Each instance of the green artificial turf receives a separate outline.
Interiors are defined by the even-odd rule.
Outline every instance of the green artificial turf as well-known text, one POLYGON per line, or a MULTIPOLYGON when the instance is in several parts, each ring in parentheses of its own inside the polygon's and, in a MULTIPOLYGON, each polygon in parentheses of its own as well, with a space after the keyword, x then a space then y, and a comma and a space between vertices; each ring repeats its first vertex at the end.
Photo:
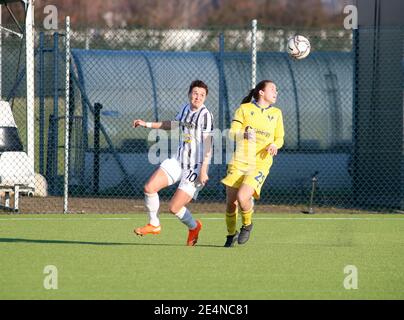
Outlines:
POLYGON ((136 237, 133 233, 133 227, 146 223, 146 214, 121 215, 0 215, 0 299, 220 299, 404 299, 404 215, 321 215, 255 214, 254 227, 250 241, 246 245, 223 249, 226 231, 223 215, 214 214, 196 215, 204 224, 197 247, 185 247, 187 230, 178 220, 167 214, 162 215, 162 233, 157 236, 136 237), (45 290, 44 285, 44 268, 49 265, 56 266, 58 274, 58 289, 45 290), (354 265, 358 272, 358 289, 346 290, 343 285, 345 277, 344 268, 348 265, 354 265))

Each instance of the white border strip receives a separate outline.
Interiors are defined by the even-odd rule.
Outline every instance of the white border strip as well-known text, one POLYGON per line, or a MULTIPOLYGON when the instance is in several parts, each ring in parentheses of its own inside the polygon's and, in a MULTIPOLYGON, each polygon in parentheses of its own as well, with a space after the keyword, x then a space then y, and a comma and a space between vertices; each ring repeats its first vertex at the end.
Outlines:
POLYGON ((251 72, 252 70, 251 79, 251 88, 254 89, 256 85, 257 71, 257 20, 255 19, 253 20, 252 21, 251 42, 251 72))
POLYGON ((68 198, 69 176, 69 142, 70 138, 69 135, 70 127, 69 129, 70 115, 69 113, 70 109, 70 104, 69 100, 70 96, 70 16, 66 16, 66 21, 65 47, 65 68, 66 66, 65 93, 65 137, 64 160, 64 208, 63 212, 68 214, 68 198))

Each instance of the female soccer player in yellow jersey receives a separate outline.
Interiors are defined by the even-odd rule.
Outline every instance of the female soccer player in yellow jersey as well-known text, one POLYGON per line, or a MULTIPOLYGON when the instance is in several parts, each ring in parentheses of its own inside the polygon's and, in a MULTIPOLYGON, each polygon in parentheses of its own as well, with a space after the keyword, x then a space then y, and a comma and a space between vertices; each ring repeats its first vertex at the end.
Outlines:
POLYGON ((268 174, 273 161, 273 157, 277 155, 279 149, 284 145, 284 130, 282 114, 281 110, 273 105, 277 99, 277 88, 274 82, 269 80, 263 80, 243 99, 241 106, 236 110, 230 129, 230 138, 235 140, 236 146, 232 159, 228 165, 227 176, 221 181, 226 187, 226 221, 228 233, 224 247, 232 247, 236 241, 241 245, 248 241, 252 229, 253 197, 259 200, 261 188, 268 174), (242 226, 239 233, 236 229, 238 212, 238 206, 241 210, 242 226))

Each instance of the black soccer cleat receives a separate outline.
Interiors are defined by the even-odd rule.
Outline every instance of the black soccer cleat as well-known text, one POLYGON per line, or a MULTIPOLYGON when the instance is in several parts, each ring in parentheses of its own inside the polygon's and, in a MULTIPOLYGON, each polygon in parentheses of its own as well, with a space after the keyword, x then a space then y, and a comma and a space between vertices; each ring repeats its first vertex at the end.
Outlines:
POLYGON ((233 247, 238 238, 239 233, 237 230, 236 233, 233 235, 227 235, 225 245, 224 243, 224 247, 233 247))
POLYGON ((243 225, 240 230, 240 233, 238 237, 238 244, 242 244, 246 243, 249 239, 251 231, 253 227, 253 226, 252 222, 250 225, 246 226, 243 225))

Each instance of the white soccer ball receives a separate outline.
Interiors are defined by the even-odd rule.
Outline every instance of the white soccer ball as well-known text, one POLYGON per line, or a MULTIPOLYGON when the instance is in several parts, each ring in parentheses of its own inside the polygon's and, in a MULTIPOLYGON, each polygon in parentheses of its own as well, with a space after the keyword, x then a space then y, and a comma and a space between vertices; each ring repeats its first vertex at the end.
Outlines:
POLYGON ((288 40, 288 46, 287 50, 289 54, 292 58, 300 60, 306 58, 309 54, 310 53, 311 47, 309 40, 305 37, 300 35, 296 35, 288 40))

